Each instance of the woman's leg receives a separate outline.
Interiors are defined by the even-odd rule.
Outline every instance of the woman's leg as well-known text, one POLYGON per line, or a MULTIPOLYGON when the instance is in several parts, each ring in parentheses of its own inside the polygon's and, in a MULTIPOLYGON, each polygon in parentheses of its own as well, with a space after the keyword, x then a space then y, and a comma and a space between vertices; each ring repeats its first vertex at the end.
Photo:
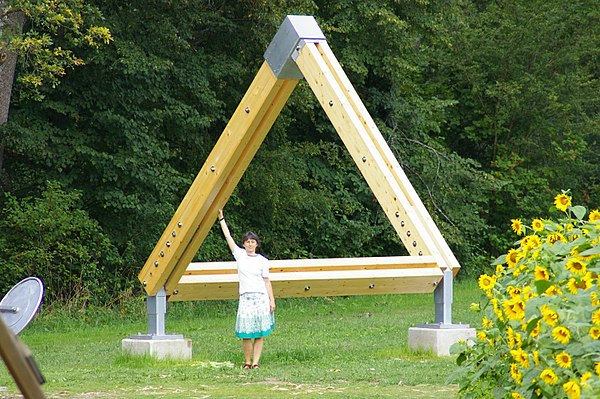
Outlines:
POLYGON ((263 345, 263 338, 257 338, 254 340, 253 357, 253 363, 251 364, 255 365, 259 364, 259 361, 262 353, 263 345))
POLYGON ((251 362, 251 358, 253 347, 252 340, 250 339, 243 339, 243 348, 245 360, 245 364, 252 364, 251 362))

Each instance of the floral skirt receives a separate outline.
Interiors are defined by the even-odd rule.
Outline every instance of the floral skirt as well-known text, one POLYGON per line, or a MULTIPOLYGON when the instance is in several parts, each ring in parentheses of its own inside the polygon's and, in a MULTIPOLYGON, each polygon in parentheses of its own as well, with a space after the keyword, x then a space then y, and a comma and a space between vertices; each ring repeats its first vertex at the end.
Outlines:
POLYGON ((269 295, 262 293, 245 293, 239 296, 239 302, 235 330, 235 335, 239 338, 259 338, 269 335, 274 328, 275 324, 274 319, 274 314, 270 312, 269 299, 269 295))

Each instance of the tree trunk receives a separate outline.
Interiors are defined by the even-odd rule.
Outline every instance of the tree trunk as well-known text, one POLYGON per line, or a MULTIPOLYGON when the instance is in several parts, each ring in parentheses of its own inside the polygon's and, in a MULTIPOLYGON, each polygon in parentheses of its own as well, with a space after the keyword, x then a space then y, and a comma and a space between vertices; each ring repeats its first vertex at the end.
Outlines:
MULTIPOLYGON (((9 50, 0 44, 0 125, 4 125, 8 119, 11 95, 17 59, 17 54, 9 50)), ((0 0, 0 36, 4 33, 16 32, 21 33, 25 18, 24 14, 20 12, 11 13, 4 16, 4 8, 5 0, 0 0)), ((3 189, 7 189, 8 181, 4 168, 4 139, 0 135, 0 185, 3 189)))

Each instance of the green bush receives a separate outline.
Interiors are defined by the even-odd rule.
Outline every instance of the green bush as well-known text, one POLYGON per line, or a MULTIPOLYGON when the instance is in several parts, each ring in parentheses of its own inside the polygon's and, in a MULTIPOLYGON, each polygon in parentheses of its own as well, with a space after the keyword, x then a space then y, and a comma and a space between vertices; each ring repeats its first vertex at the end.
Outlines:
POLYGON ((479 286, 486 294, 480 304, 473 304, 474 309, 483 313, 482 326, 478 331, 476 343, 459 342, 451 350, 458 355, 457 362, 460 367, 451 380, 460 383, 460 396, 467 398, 565 398, 572 399, 600 397, 600 301, 598 273, 600 269, 600 212, 594 209, 585 220, 586 208, 572 205, 570 197, 564 193, 556 196, 554 209, 561 212, 558 221, 535 219, 526 227, 519 218, 512 221, 512 228, 519 235, 525 235, 514 247, 495 261, 496 271, 493 275, 482 274, 479 279, 479 286))
POLYGON ((61 301, 80 301, 82 306, 91 301, 96 302, 107 301, 119 280, 119 276, 114 272, 121 261, 110 242, 96 222, 83 210, 79 208, 80 194, 76 192, 64 192, 57 182, 49 182, 39 198, 18 200, 11 195, 7 195, 0 226, 0 291, 5 292, 16 283, 27 276, 39 276, 45 284, 46 302, 61 301))

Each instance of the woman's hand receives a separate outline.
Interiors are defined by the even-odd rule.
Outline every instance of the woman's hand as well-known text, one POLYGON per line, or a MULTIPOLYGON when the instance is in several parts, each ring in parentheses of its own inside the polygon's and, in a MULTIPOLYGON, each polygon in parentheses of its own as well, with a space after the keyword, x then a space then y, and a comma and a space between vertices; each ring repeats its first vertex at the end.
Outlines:
POLYGON ((271 299, 270 302, 270 313, 273 313, 275 311, 276 307, 276 305, 274 299, 271 299))

